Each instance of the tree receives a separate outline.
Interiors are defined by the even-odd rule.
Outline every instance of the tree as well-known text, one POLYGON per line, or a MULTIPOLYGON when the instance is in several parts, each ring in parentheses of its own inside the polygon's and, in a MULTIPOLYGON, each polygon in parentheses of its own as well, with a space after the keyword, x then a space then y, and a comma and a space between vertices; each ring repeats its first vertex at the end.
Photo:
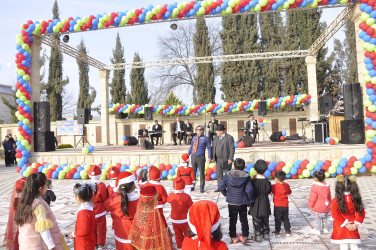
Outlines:
POLYGON ((328 95, 332 96, 334 102, 338 101, 341 95, 341 91, 343 80, 342 74, 343 60, 341 59, 341 55, 340 51, 342 47, 341 43, 338 39, 334 39, 334 50, 328 59, 328 62, 332 64, 332 66, 328 72, 327 77, 324 82, 322 92, 319 92, 320 95, 328 95))
MULTIPOLYGON (((85 108, 89 110, 89 115, 91 120, 92 118, 91 111, 92 105, 95 100, 96 96, 96 92, 94 88, 90 87, 89 78, 89 65, 83 61, 78 59, 77 58, 77 62, 79 70, 79 82, 80 90, 77 105, 77 109, 80 108, 85 108), (91 93, 88 92, 91 90, 91 93)), ((79 51, 83 56, 87 56, 87 50, 83 40, 82 40, 77 48, 79 51)))
MULTIPOLYGON (((125 69, 120 69, 122 70, 115 70, 113 76, 111 84, 110 82, 110 87, 111 101, 112 103, 116 103, 125 104, 127 90, 126 92, 125 77, 125 69)), ((111 64, 125 63, 124 52, 124 47, 122 46, 120 38, 119 33, 117 33, 115 49, 113 49, 113 56, 111 59, 111 64)))
POLYGON ((175 105, 183 105, 183 102, 179 100, 177 96, 171 91, 167 97, 166 98, 164 102, 164 105, 168 106, 175 105))
POLYGON ((345 40, 343 41, 343 45, 342 50, 344 54, 342 58, 342 60, 344 63, 342 71, 343 78, 343 82, 346 83, 354 83, 358 82, 358 70, 357 59, 355 29, 354 21, 350 20, 345 23, 345 40))
MULTIPOLYGON (((214 68, 213 63, 207 63, 203 64, 196 64, 197 74, 195 78, 194 87, 197 94, 197 103, 202 104, 210 103, 214 103, 215 99, 216 89, 214 85, 214 68)), ((211 48, 209 38, 209 32, 206 23, 205 19, 202 17, 197 19, 196 24, 196 32, 194 35, 194 43, 195 57, 204 57, 211 56, 211 48)))
MULTIPOLYGON (((64 86, 66 86, 69 82, 69 78, 63 79, 63 71, 62 67, 63 57, 61 52, 59 48, 51 48, 51 52, 49 64, 49 70, 48 81, 46 85, 42 86, 43 89, 46 90, 48 100, 50 103, 50 114, 51 121, 62 120, 63 104, 62 95, 64 90, 64 86)), ((59 9, 57 1, 55 0, 52 11, 53 13, 53 20, 59 19, 59 9)), ((56 34, 52 36, 60 42, 60 36, 56 34)))
MULTIPOLYGON (((147 83, 145 81, 144 73, 145 69, 144 67, 140 68, 132 68, 130 75, 131 89, 132 103, 138 104, 141 105, 148 104, 149 102, 148 89, 147 83)), ((137 51, 134 55, 133 63, 134 62, 141 62, 141 59, 137 51)))
POLYGON ((5 96, 1 96, 1 99, 4 105, 8 107, 9 111, 10 111, 12 123, 18 123, 18 119, 16 115, 14 114, 19 110, 17 109, 18 105, 16 102, 17 97, 18 98, 16 95, 17 89, 14 88, 13 92, 13 96, 9 99, 4 97, 5 96))

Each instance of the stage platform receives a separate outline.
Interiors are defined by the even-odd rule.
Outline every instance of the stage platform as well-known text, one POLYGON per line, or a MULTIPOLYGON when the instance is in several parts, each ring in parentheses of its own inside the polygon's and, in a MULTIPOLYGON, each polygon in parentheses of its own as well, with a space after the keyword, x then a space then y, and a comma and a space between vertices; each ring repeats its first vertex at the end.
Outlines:
MULTIPOLYGON (((139 146, 130 146, 111 145, 107 146, 96 146, 94 152, 87 154, 82 154, 81 148, 69 149, 62 149, 51 152, 38 152, 31 153, 30 163, 38 163, 45 162, 55 164, 72 164, 93 163, 97 164, 111 162, 111 163, 134 164, 140 165, 165 163, 166 164, 178 164, 182 154, 188 151, 190 145, 169 145, 157 146, 151 150, 144 150, 139 146)), ((348 145, 341 144, 335 145, 331 145, 319 143, 302 143, 290 141, 284 142, 275 142, 255 143, 252 147, 244 148, 237 148, 235 152, 235 157, 243 158, 246 162, 254 162, 259 159, 263 159, 267 161, 292 161, 308 159, 309 160, 332 160, 344 158, 348 158, 352 156, 363 157, 366 152, 366 147, 364 144, 348 145)))

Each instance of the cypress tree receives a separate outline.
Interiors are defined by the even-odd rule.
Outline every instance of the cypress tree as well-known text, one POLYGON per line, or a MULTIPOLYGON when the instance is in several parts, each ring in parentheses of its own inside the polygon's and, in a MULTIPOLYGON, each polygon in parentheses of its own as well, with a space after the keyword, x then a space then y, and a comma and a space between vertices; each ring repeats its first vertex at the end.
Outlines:
MULTIPOLYGON (((197 75, 195 78, 195 83, 194 87, 197 92, 197 103, 201 104, 214 103, 216 90, 214 84, 214 70, 213 63, 206 63, 202 64, 197 64, 196 67, 197 71, 197 75)), ((210 43, 209 39, 208 30, 205 19, 201 17, 197 19, 196 24, 196 32, 193 39, 194 46, 195 52, 195 57, 206 57, 211 55, 210 43)))
MULTIPOLYGON (((148 88, 146 83, 145 80, 144 74, 145 68, 132 68, 130 75, 131 90, 132 102, 135 104, 143 105, 149 103, 148 88)), ((141 59, 137 51, 134 55, 133 63, 134 62, 141 62, 141 59)))
MULTIPOLYGON (((125 69, 120 69, 122 70, 115 70, 113 76, 112 80, 110 84, 111 103, 116 103, 125 104, 126 99, 126 95, 125 74, 125 69)), ((113 56, 111 59, 111 64, 125 63, 124 52, 124 47, 122 46, 120 38, 119 33, 117 33, 115 49, 113 49, 113 56)))
POLYGON ((183 105, 183 102, 179 100, 177 96, 171 91, 167 97, 166 98, 164 102, 164 105, 168 106, 173 105, 183 105))
MULTIPOLYGON (((93 103, 96 97, 96 92, 94 88, 90 87, 89 80, 89 65, 86 63, 82 61, 77 59, 77 62, 79 70, 79 82, 80 90, 77 104, 77 108, 87 108, 89 111, 90 118, 92 119, 91 110, 92 103, 93 103), (90 95, 89 90, 91 90, 91 94, 90 95)), ((83 40, 82 39, 78 47, 78 49, 85 57, 87 54, 87 50, 83 40)))
POLYGON ((343 45, 342 50, 344 54, 343 61, 344 62, 342 74, 344 83, 354 83, 358 82, 358 70, 357 59, 355 29, 354 21, 350 20, 345 24, 345 40, 343 41, 343 45))
MULTIPOLYGON (((51 48, 51 52, 49 64, 49 73, 47 85, 45 87, 47 94, 48 101, 50 102, 50 114, 51 121, 61 120, 62 118, 63 105, 62 104, 62 95, 64 86, 69 83, 69 79, 67 78, 63 81, 63 71, 62 67, 63 57, 61 52, 59 48, 51 48)), ((55 0, 52 11, 53 13, 53 19, 59 19, 59 9, 57 1, 55 0)), ((56 34, 52 36, 57 40, 61 41, 60 40, 60 36, 56 34)))
POLYGON ((343 63, 341 49, 342 51, 342 46, 341 42, 337 39, 335 39, 334 42, 334 50, 328 58, 327 60, 332 66, 328 72, 324 83, 321 92, 317 92, 321 95, 328 95, 332 96, 334 102, 338 101, 339 98, 341 94, 341 89, 343 81, 342 71, 343 63))

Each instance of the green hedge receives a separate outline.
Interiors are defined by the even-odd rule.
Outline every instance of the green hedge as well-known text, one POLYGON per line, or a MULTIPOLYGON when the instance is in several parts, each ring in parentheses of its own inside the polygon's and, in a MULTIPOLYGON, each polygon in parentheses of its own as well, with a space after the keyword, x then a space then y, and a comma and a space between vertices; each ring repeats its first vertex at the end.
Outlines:
POLYGON ((57 149, 74 148, 73 147, 71 144, 62 144, 58 145, 57 149))

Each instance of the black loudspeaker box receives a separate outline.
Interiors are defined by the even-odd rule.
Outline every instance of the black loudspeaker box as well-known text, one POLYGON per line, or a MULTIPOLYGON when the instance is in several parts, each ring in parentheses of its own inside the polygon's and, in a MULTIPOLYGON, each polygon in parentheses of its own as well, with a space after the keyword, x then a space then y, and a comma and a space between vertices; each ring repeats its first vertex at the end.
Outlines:
POLYGON ((282 136, 282 132, 281 131, 277 131, 275 132, 270 136, 270 140, 274 142, 279 142, 281 141, 280 138, 282 136))
POLYGON ((54 132, 48 131, 46 132, 34 132, 34 151, 37 152, 44 152, 55 151, 55 143, 54 132))
POLYGON ((363 119, 363 109, 362 96, 362 92, 361 87, 359 83, 356 83, 352 84, 345 84, 343 87, 344 106, 345 120, 352 120, 363 119))
POLYGON ((133 145, 137 145, 138 143, 138 142, 137 138, 133 136, 129 136, 128 138, 127 136, 128 144, 126 144, 130 146, 133 145))
POLYGON ((243 142, 245 143, 245 147, 252 147, 253 142, 253 138, 250 136, 244 136, 240 138, 238 142, 244 141, 243 142))
POLYGON ((152 107, 144 107, 144 120, 153 120, 152 107))
POLYGON ((81 108, 77 109, 77 116, 78 124, 88 124, 89 122, 89 110, 85 108, 81 108))
POLYGON ((346 144, 363 144, 365 139, 365 134, 364 123, 363 119, 360 119, 356 120, 342 120, 341 123, 341 143, 346 144))
POLYGON ((152 143, 146 139, 142 139, 141 141, 140 139, 140 144, 141 148, 147 150, 154 149, 154 145, 150 144, 152 143))
POLYGON ((328 114, 331 109, 332 111, 333 107, 333 101, 332 96, 326 95, 320 97, 320 114, 328 114))
POLYGON ((259 101, 258 104, 258 115, 261 116, 265 116, 267 113, 267 108, 266 101, 259 101))
POLYGON ((327 138, 329 134, 328 129, 328 124, 326 123, 318 123, 314 124, 315 142, 325 143, 325 138, 327 138))
POLYGON ((34 122, 35 132, 46 132, 50 131, 50 103, 48 102, 34 102, 34 122))

